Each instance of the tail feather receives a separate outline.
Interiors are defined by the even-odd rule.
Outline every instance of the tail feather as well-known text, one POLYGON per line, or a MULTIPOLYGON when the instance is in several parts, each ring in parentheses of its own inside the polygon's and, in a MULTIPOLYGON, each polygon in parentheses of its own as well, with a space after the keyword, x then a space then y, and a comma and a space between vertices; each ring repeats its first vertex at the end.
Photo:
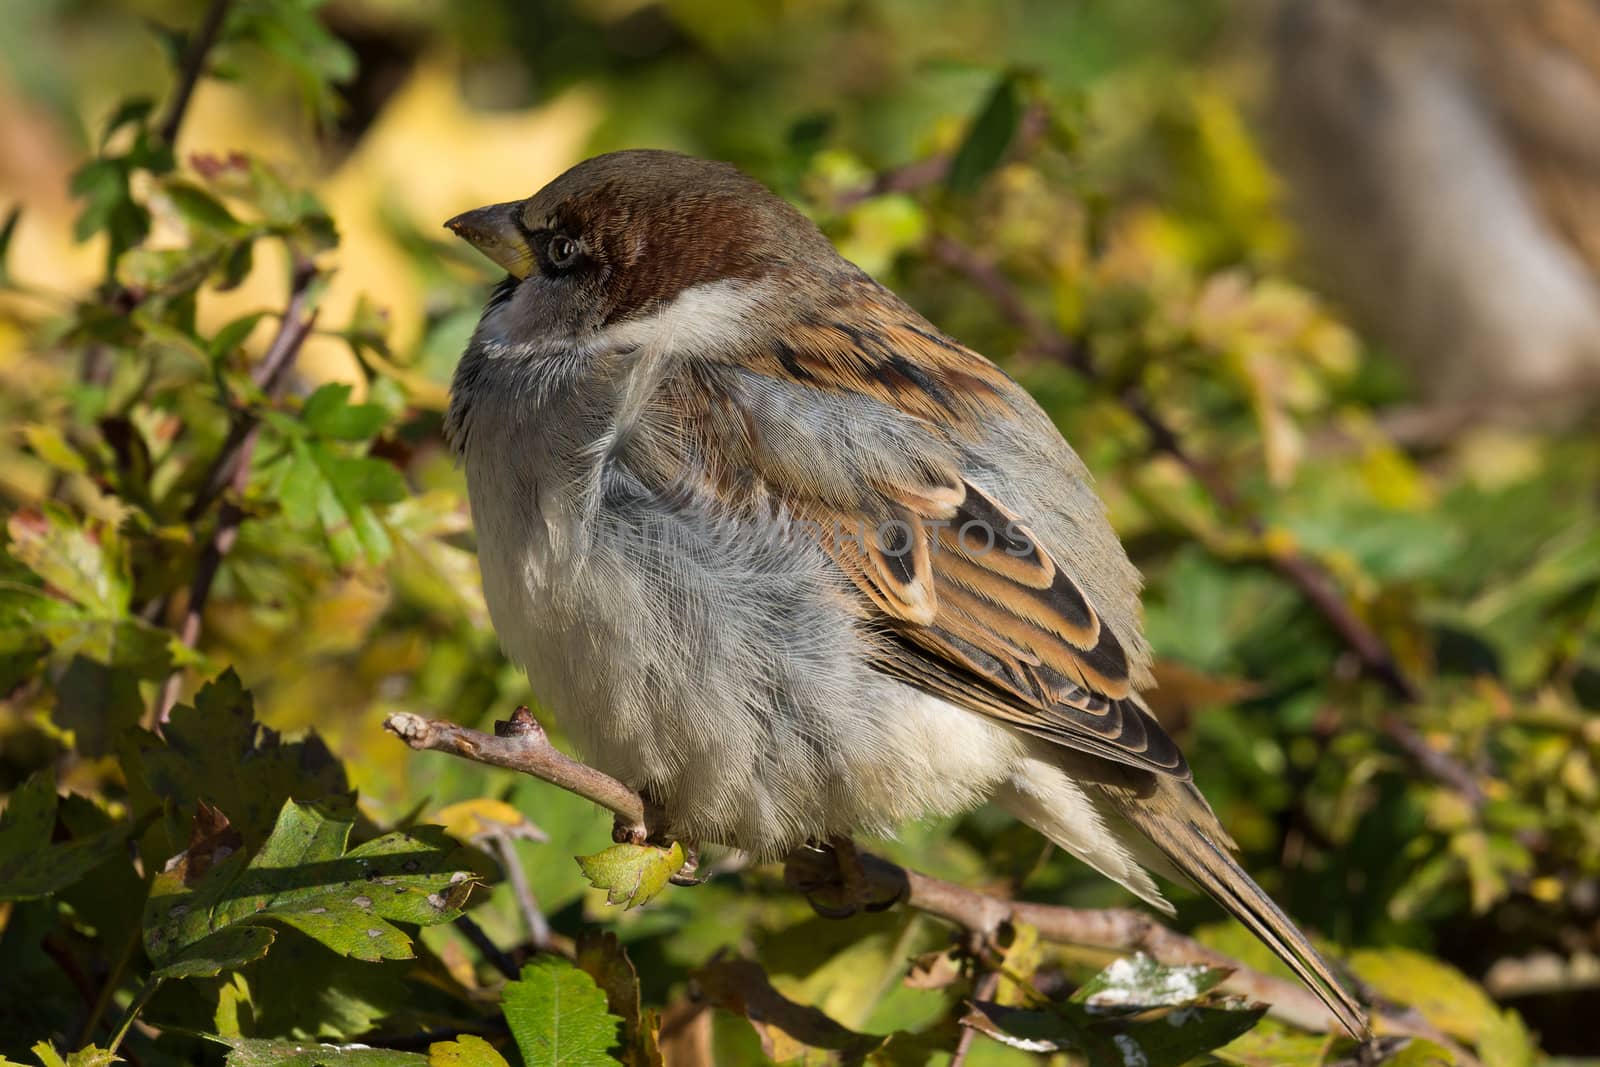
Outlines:
POLYGON ((1219 824, 1209 831, 1205 824, 1217 824, 1214 814, 1195 788, 1188 782, 1160 781, 1153 795, 1135 796, 1113 787, 1104 791, 1120 815, 1144 834, 1174 867, 1244 925, 1267 946, 1317 995, 1351 1035, 1360 1038, 1370 1033, 1365 1009, 1344 987, 1298 928, 1216 841, 1228 841, 1219 824))

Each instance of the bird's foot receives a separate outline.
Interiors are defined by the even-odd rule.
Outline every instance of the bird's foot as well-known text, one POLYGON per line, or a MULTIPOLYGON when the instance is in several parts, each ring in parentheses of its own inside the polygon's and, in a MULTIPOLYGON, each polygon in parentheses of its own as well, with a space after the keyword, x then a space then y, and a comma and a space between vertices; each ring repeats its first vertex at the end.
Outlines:
POLYGON ((680 842, 685 854, 685 861, 683 865, 669 880, 671 884, 681 886, 693 886, 702 884, 709 880, 709 876, 701 877, 697 874, 700 864, 700 856, 697 845, 686 842, 680 842))
POLYGON ((860 854, 848 837, 836 835, 830 838, 826 846, 801 848, 790 854, 786 862, 785 881, 793 888, 804 894, 814 910, 825 918, 845 918, 863 911, 873 912, 885 910, 900 901, 905 893, 903 887, 874 882, 860 854))

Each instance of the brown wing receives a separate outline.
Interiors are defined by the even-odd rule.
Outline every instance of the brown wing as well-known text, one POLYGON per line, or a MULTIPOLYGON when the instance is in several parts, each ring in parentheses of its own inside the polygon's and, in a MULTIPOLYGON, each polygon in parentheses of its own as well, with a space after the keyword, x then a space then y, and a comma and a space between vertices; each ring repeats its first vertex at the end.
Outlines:
MULTIPOLYGON (((863 596, 862 609, 887 635, 877 653, 876 667, 919 688, 1064 746, 1183 780, 1191 775, 1183 755, 1132 691, 1128 653, 1077 582, 1026 525, 1031 501, 995 501, 954 469, 929 461, 918 477, 885 478, 879 468, 866 463, 851 504, 842 508, 837 491, 808 498, 792 474, 770 480, 765 488, 787 512, 811 521, 820 542, 863 596)), ((875 284, 861 277, 841 298, 839 322, 825 315, 796 324, 770 352, 742 357, 740 365, 771 380, 876 400, 936 431, 959 453, 962 438, 976 439, 987 420, 1016 418, 1021 389, 987 360, 943 336, 875 284)), ((755 426, 745 421, 742 434, 784 436, 787 427, 755 426)), ((745 460, 759 472, 763 450, 758 443, 745 460)))
POLYGON ((820 528, 861 530, 859 538, 822 537, 825 547, 876 610, 891 637, 878 652, 878 667, 910 684, 1054 742, 1123 763, 1186 779, 1190 770, 1177 746, 1142 706, 1130 686, 1128 660, 1121 641, 1102 620, 1072 576, 1061 569, 1023 523, 971 484, 963 481, 964 497, 946 513, 932 515, 904 502, 891 503, 883 520, 863 522, 864 516, 841 517, 838 526, 823 522, 820 528))

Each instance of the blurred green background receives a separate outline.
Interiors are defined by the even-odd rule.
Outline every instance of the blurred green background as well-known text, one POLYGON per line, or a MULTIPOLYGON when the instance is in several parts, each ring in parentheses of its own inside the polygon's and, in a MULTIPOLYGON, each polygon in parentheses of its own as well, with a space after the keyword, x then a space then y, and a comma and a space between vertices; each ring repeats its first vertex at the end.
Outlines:
MULTIPOLYGON (((1241 0, 928 0, 238 1, 184 117, 171 162, 138 156, 140 129, 162 115, 201 3, 4 0, 0 7, 0 211, 21 210, 6 233, 0 324, 0 506, 12 519, 0 581, 0 790, 44 768, 113 819, 137 808, 117 739, 142 721, 175 666, 187 694, 231 664, 270 728, 325 737, 375 823, 487 796, 508 799, 550 837, 516 846, 541 906, 562 934, 604 924, 629 946, 648 1006, 680 1004, 691 972, 721 948, 759 960, 783 993, 861 1031, 937 1033, 946 1056, 961 992, 903 987, 909 957, 949 941, 938 925, 895 912, 833 924, 813 916, 771 870, 735 870, 626 914, 608 908, 570 860, 608 843, 606 819, 560 790, 403 747, 380 728, 385 713, 406 709, 482 727, 535 697, 499 654, 479 589, 463 486, 438 433, 445 386, 495 274, 439 225, 460 209, 525 196, 581 158, 618 147, 667 147, 733 161, 804 207, 847 254, 957 338, 999 361, 1038 397, 1096 474, 1117 528, 1147 578, 1146 621, 1162 685, 1151 697, 1258 880, 1299 920, 1345 950, 1356 973, 1492 1064, 1600 1054, 1590 1020, 1600 1008, 1600 456, 1594 415, 1575 410, 1429 423, 1428 359, 1397 352, 1379 324, 1346 313, 1293 222, 1269 133, 1278 11, 1241 0), (197 652, 171 645, 214 513, 188 515, 198 484, 229 430, 228 396, 272 412, 237 500, 247 517, 206 601, 197 652), (239 384, 268 345, 296 253, 322 266, 318 320, 285 396, 260 398, 239 384), (1344 609, 1391 649, 1419 699, 1376 681, 1279 564, 1287 554, 1323 569, 1344 609), (357 488, 326 472, 339 514, 296 504, 306 440, 368 473, 357 488), (122 589, 90 610, 29 548, 37 515, 92 587, 122 589), (304 399, 329 382, 347 383, 361 433, 307 429, 304 399), (1181 438, 1184 455, 1237 499, 1222 502, 1142 424, 1128 398, 1142 397, 1181 438), (237 262, 238 231, 172 189, 205 184, 239 216, 266 219, 237 262), (228 156, 243 152, 277 175, 229 184, 228 156), (971 265, 996 273, 1025 313, 999 305, 971 265), (160 106, 104 136, 109 121, 139 96, 160 106), (1064 362, 1051 339, 1082 342, 1095 374, 1064 362), (1466 778, 1441 780, 1430 752, 1466 778), (133 160, 86 173, 89 158, 133 160)), ((1059 904, 1125 906, 1125 894, 996 813, 986 810, 871 845, 914 868, 1059 904)), ((26 932, 62 921, 64 952, 104 982, 114 937, 59 902, 0 905, 0 1051, 19 1058, 35 1038, 75 1030, 84 1010, 70 974, 26 932)), ((326 962, 328 996, 296 999, 275 953, 254 974, 256 1034, 352 1038, 422 1020, 439 1026, 389 966, 326 962)), ((1181 925, 1258 966, 1271 961, 1206 902, 1180 894, 1181 925)), ((145 1013, 209 1030, 221 992, 200 982, 166 989, 145 1013)), ((725 1063, 759 1060, 754 1030, 719 1012, 713 1037, 725 1063)), ((503 947, 523 937, 503 884, 473 914, 503 947)), ((441 926, 423 939, 460 979, 465 942, 441 926)), ((984 1040, 969 1063, 1029 1062, 1037 1057, 984 1040)), ((1233 1062, 1337 1062, 1316 1047, 1233 1062)))

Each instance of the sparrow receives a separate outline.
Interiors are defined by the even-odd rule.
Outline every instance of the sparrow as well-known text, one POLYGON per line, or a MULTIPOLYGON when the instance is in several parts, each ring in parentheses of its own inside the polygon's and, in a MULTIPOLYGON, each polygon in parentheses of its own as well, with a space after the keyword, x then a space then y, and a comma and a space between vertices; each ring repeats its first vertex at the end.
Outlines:
POLYGON ((1111 527, 1085 467, 1032 397, 993 363, 946 335, 841 255, 805 215, 732 166, 662 151, 629 150, 579 163, 529 198, 470 210, 445 224, 509 273, 494 291, 454 375, 444 431, 464 467, 488 606, 502 646, 587 759, 655 802, 676 839, 775 858, 804 843, 891 832, 904 821, 996 803, 1071 854, 1169 914, 1151 872, 1199 886, 1275 951, 1353 1034, 1366 1033, 1365 1014, 1300 931, 1232 859, 1234 845, 1192 780, 1185 758, 1139 697, 1153 682, 1139 611, 1140 578, 1111 527))

